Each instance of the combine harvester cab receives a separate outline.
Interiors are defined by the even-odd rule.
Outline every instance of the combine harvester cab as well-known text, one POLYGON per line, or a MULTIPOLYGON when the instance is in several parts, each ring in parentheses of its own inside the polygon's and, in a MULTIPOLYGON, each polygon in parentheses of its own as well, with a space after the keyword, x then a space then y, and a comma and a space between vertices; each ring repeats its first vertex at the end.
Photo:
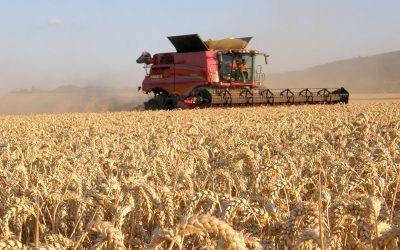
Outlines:
POLYGON ((251 37, 204 41, 196 34, 191 35, 175 36, 168 37, 178 52, 160 53, 153 56, 146 51, 137 59, 137 63, 143 63, 146 70, 146 75, 142 85, 139 89, 148 94, 152 92, 155 96, 144 104, 145 108, 150 110, 165 109, 222 106, 280 105, 303 104, 321 104, 348 103, 349 94, 344 88, 330 89, 326 88, 318 89, 305 88, 301 89, 269 89, 262 86, 265 78, 261 65, 256 66, 255 61, 257 56, 263 56, 267 64, 268 55, 255 50, 246 50, 247 45, 250 41, 251 37))

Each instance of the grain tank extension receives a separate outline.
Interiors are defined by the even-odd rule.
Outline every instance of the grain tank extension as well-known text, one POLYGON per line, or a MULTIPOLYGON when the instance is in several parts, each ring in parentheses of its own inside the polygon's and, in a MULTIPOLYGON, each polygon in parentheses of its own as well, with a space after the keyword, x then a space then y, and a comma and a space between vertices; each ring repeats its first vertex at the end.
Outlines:
POLYGON ((150 53, 145 51, 136 61, 145 65, 146 75, 140 89, 146 93, 153 93, 154 97, 144 104, 145 108, 150 110, 165 109, 222 106, 280 105, 301 104, 321 104, 348 103, 349 93, 343 88, 337 88, 331 89, 327 88, 315 89, 308 88, 300 89, 271 89, 263 87, 263 82, 265 78, 261 65, 256 65, 255 58, 261 55, 267 64, 268 55, 259 51, 246 49, 251 37, 204 41, 196 34, 191 35, 173 36, 168 38, 175 47, 177 52, 163 53, 154 54, 153 58, 150 53))

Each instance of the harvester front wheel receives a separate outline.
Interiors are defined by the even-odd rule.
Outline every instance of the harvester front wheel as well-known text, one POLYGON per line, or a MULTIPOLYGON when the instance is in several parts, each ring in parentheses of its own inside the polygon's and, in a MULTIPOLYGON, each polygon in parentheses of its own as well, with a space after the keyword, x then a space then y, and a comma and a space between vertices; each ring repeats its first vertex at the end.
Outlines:
POLYGON ((211 106, 212 96, 210 92, 206 89, 199 89, 196 94, 196 96, 199 100, 198 106, 202 109, 203 108, 207 108, 211 106))

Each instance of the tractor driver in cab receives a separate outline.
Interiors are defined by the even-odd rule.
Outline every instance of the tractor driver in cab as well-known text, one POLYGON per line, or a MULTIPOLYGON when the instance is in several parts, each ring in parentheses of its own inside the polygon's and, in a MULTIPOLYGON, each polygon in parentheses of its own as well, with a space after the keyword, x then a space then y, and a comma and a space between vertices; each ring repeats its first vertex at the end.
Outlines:
POLYGON ((245 58, 243 58, 240 66, 240 70, 243 81, 243 82, 247 82, 248 78, 248 76, 247 63, 245 58))
POLYGON ((236 59, 232 66, 232 69, 235 80, 239 82, 245 83, 248 79, 248 73, 247 68, 246 59, 242 58, 244 59, 236 59))

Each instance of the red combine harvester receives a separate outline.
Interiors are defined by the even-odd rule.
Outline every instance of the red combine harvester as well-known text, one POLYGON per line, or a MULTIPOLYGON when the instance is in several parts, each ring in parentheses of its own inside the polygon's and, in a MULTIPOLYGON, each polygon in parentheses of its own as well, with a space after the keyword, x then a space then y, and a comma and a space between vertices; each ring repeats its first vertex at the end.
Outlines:
POLYGON ((262 87, 265 76, 260 65, 256 66, 255 61, 256 56, 263 56, 266 64, 269 56, 256 50, 247 50, 246 47, 252 37, 204 41, 196 34, 168 37, 178 52, 156 54, 152 58, 149 52, 143 52, 136 62, 145 64, 146 76, 140 88, 146 93, 153 93, 154 97, 144 104, 145 108, 150 110, 165 109, 222 106, 278 105, 287 104, 319 104, 348 103, 350 93, 343 88, 329 89, 325 88, 319 89, 270 89, 262 87))

